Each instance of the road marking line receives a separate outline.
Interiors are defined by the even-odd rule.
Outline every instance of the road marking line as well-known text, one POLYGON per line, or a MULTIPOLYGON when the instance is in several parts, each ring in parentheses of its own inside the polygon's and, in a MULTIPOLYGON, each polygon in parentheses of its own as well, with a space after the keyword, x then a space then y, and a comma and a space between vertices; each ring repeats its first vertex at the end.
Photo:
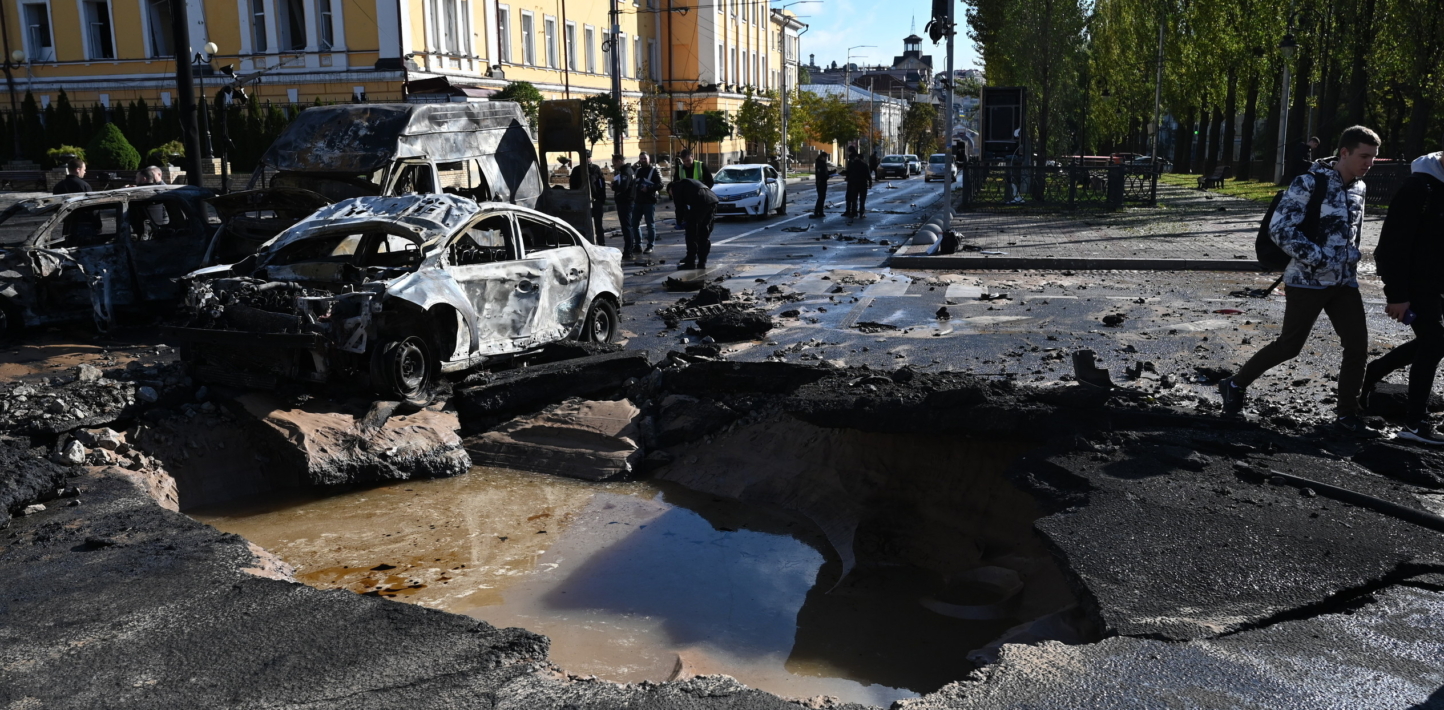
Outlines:
POLYGON ((744 237, 752 235, 770 228, 790 222, 805 218, 808 214, 802 214, 777 222, 773 222, 758 228, 718 241, 711 243, 715 246, 728 243, 744 237))

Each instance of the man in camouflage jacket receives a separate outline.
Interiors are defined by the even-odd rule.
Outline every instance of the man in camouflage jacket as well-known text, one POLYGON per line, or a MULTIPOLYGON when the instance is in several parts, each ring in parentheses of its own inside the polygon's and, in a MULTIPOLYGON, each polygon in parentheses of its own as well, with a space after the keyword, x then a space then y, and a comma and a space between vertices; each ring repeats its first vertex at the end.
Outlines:
POLYGON ((1342 343, 1343 353, 1337 391, 1337 425, 1346 432, 1363 435, 1371 434, 1357 415, 1368 346, 1367 325, 1356 276, 1365 201, 1363 177, 1372 166, 1381 142, 1376 132, 1357 126, 1345 130, 1340 137, 1338 158, 1316 162, 1308 171, 1294 179, 1279 203, 1270 225, 1270 236, 1291 259, 1283 274, 1287 300, 1280 337, 1256 353, 1235 375, 1219 384, 1225 413, 1238 413, 1246 402, 1245 389, 1268 370, 1299 355, 1320 313, 1327 314, 1342 343), (1324 189, 1316 227, 1310 235, 1303 230, 1310 196, 1317 185, 1324 189))

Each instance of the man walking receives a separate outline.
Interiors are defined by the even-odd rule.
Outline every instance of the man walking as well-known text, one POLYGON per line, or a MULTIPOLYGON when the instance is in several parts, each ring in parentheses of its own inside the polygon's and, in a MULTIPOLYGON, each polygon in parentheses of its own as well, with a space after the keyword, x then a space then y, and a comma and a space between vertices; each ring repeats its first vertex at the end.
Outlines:
POLYGON ((814 211, 810 218, 823 218, 827 191, 827 180, 834 171, 830 163, 829 154, 825 151, 820 151, 814 164, 814 171, 817 196, 814 211))
POLYGON ((1365 201, 1365 186, 1361 179, 1369 171, 1379 150, 1380 140, 1375 131, 1356 125, 1341 133, 1338 158, 1317 161, 1308 172, 1295 179, 1279 202, 1269 227, 1272 240, 1292 258, 1284 272, 1286 307, 1280 336, 1253 356, 1236 375, 1219 383, 1224 413, 1240 413, 1246 399, 1246 388, 1266 371, 1299 355, 1320 312, 1326 313, 1342 343, 1343 352, 1337 387, 1336 426, 1347 432, 1363 436, 1371 433, 1357 414, 1368 344, 1367 328, 1356 276, 1365 201), (1311 195, 1316 188, 1324 189, 1317 216, 1307 214, 1311 195))
POLYGON ((1367 365, 1361 400, 1365 405, 1375 386, 1395 370, 1410 365, 1405 426, 1397 438, 1435 446, 1444 446, 1444 438, 1424 419, 1438 365, 1444 357, 1444 151, 1420 156, 1412 163, 1411 172, 1390 204, 1375 254, 1375 261, 1388 304, 1384 309, 1391 318, 1412 325, 1415 338, 1367 365))
POLYGON ((1290 184, 1297 177, 1307 172, 1313 164, 1312 154, 1320 144, 1320 139, 1316 137, 1310 137, 1307 141, 1298 143, 1290 148, 1286 157, 1286 173, 1285 178, 1290 184))
POLYGON ((623 240, 622 260, 631 260, 639 250, 637 246, 637 236, 633 229, 633 210, 636 193, 636 185, 632 168, 625 162, 623 154, 614 154, 612 161, 614 173, 612 184, 615 205, 623 240))
POLYGON ((67 163, 67 176, 57 183, 52 190, 52 194, 62 194, 85 193, 91 192, 92 188, 84 179, 86 172, 86 163, 78 158, 72 158, 67 163))
POLYGON ((859 155, 857 149, 849 149, 847 165, 845 166, 844 175, 846 186, 846 210, 843 217, 857 217, 862 214, 860 207, 863 196, 871 182, 871 177, 866 163, 859 155))
POLYGON ((633 169, 635 181, 635 198, 630 228, 637 241, 641 247, 640 231, 641 223, 645 220, 647 231, 645 243, 641 248, 641 253, 648 254, 652 252, 656 241, 655 218, 655 209, 657 201, 657 195, 661 188, 662 179, 659 170, 651 163, 649 153, 641 152, 638 160, 633 169))
POLYGON ((685 207, 687 215, 685 235, 686 243, 686 254, 678 266, 678 270, 705 269, 710 249, 710 236, 717 207, 719 200, 713 191, 700 181, 690 178, 674 179, 668 186, 668 191, 680 210, 685 207))

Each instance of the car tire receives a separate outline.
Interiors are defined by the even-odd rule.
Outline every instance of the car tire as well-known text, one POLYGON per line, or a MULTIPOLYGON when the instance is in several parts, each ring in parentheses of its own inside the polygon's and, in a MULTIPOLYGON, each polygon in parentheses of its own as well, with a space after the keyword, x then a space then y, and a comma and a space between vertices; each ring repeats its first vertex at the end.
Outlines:
POLYGON ((605 344, 615 341, 619 331, 619 316, 615 305, 609 298, 597 297, 593 302, 588 311, 583 327, 582 339, 586 341, 605 344))
POLYGON ((769 216, 770 210, 770 194, 764 198, 764 202, 762 208, 755 217, 759 221, 765 220, 769 216))
POLYGON ((389 400, 399 401, 408 408, 421 409, 432 402, 435 370, 427 343, 419 336, 411 335, 384 342, 374 350, 371 360, 371 376, 373 387, 378 395, 389 400))
POLYGON ((776 212, 779 215, 787 215, 787 197, 784 191, 781 204, 777 209, 776 212))

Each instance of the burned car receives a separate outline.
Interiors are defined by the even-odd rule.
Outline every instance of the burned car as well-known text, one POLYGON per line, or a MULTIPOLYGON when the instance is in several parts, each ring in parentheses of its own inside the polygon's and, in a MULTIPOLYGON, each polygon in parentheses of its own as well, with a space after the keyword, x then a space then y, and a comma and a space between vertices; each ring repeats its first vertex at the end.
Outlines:
POLYGON ((215 194, 210 190, 189 186, 152 185, 101 192, 50 196, 24 200, 0 213, 0 336, 12 334, 24 327, 91 318, 102 332, 108 328, 116 311, 174 300, 181 294, 176 279, 202 266, 206 250, 222 219, 205 201, 215 194))
POLYGON ((191 274, 184 310, 188 321, 166 332, 181 343, 181 355, 194 377, 202 381, 251 388, 272 388, 282 381, 368 384, 380 396, 418 406, 428 402, 437 377, 537 349, 548 343, 571 338, 609 342, 617 337, 622 278, 619 250, 594 245, 560 220, 521 206, 494 202, 480 203, 452 194, 349 198, 323 208, 277 236, 255 254, 229 267, 214 267, 191 274))

